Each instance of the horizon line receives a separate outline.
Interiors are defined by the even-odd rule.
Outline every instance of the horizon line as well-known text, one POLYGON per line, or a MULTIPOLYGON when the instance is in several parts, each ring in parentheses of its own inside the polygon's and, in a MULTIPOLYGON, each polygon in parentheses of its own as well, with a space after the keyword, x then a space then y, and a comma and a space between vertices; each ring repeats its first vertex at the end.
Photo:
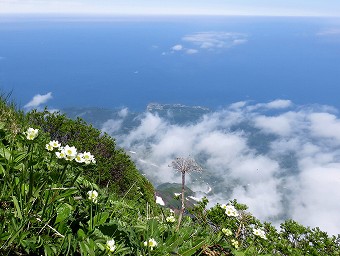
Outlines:
POLYGON ((340 18, 340 16, 335 15, 315 14, 306 14, 302 15, 296 14, 246 14, 242 13, 236 14, 230 14, 194 13, 106 13, 96 12, 98 13, 90 12, 73 12, 75 13, 67 12, 0 12, 0 20, 3 16, 40 17, 47 17, 45 16, 54 17, 75 17, 73 18, 82 17, 104 18, 113 17, 180 17, 241 17, 282 17, 309 18, 340 18))

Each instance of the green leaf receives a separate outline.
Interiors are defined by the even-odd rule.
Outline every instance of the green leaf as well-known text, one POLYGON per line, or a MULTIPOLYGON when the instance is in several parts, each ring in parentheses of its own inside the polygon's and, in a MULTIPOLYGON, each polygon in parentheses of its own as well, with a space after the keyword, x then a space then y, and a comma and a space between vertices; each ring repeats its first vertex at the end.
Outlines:
POLYGON ((20 163, 22 161, 27 157, 28 157, 28 154, 25 152, 20 152, 22 153, 18 153, 17 156, 15 156, 14 162, 16 163, 20 163))
POLYGON ((80 250, 82 255, 88 255, 89 249, 89 247, 84 243, 86 242, 81 241, 83 242, 79 242, 80 250))
POLYGON ((96 246, 101 250, 104 251, 105 249, 104 245, 101 243, 100 242, 96 242, 96 246))
POLYGON ((73 208, 72 206, 66 203, 62 203, 57 209, 57 215, 55 223, 58 223, 63 221, 69 217, 73 208))
POLYGON ((77 191, 78 190, 74 188, 70 188, 66 190, 65 190, 54 198, 55 201, 58 201, 60 199, 67 198, 76 193, 77 191))
POLYGON ((98 226, 104 224, 108 218, 110 214, 107 212, 102 212, 104 213, 100 213, 94 216, 93 218, 94 226, 98 226))
POLYGON ((3 147, 0 149, 0 156, 4 157, 8 162, 11 158, 11 153, 7 148, 3 147))
POLYGON ((77 232, 78 237, 84 239, 86 236, 85 232, 81 229, 80 228, 77 232))
POLYGON ((17 200, 16 196, 12 196, 13 202, 15 206, 17 214, 17 217, 20 219, 22 219, 22 215, 21 210, 19 206, 18 200, 17 200))
POLYGON ((3 166, 2 165, 1 163, 0 166, 0 174, 5 174, 5 170, 3 166))
POLYGON ((205 240, 203 240, 200 242, 195 246, 188 250, 184 252, 181 252, 180 255, 185 256, 190 256, 192 255, 200 248, 205 244, 205 240))

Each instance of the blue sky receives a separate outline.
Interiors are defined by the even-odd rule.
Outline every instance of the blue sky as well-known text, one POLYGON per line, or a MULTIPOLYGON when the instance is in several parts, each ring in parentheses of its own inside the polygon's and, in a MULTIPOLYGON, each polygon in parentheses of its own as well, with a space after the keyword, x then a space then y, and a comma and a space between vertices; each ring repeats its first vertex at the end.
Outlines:
POLYGON ((222 0, 0 0, 0 14, 9 13, 65 13, 88 14, 126 14, 135 15, 144 14, 148 15, 183 14, 216 15, 253 15, 286 16, 340 16, 340 0, 329 0, 325 1, 319 0, 222 0))

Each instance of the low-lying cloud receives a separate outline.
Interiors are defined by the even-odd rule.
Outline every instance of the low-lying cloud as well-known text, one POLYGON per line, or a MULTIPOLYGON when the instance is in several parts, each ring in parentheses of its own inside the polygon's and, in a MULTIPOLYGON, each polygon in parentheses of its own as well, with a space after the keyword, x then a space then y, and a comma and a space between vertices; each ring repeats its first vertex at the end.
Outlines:
POLYGON ((202 49, 210 49, 229 48, 238 45, 243 44, 247 42, 247 36, 244 34, 238 33, 224 32, 220 32, 210 31, 208 32, 200 32, 187 35, 182 38, 183 41, 188 42, 202 49))
POLYGON ((162 52, 162 55, 177 53, 184 53, 190 55, 196 54, 203 51, 212 51, 230 48, 243 44, 248 43, 248 35, 241 33, 227 32, 219 31, 221 32, 211 31, 206 32, 198 32, 185 35, 181 39, 182 42, 174 45, 170 48, 170 51, 162 52))
POLYGON ((44 95, 38 94, 36 95, 23 107, 27 110, 34 109, 34 108, 38 109, 41 105, 46 103, 48 101, 53 98, 52 96, 52 92, 48 92, 47 94, 42 94, 44 95))
POLYGON ((172 47, 173 52, 174 51, 179 51, 183 50, 183 46, 179 44, 175 45, 172 47))
POLYGON ((340 34, 340 28, 328 28, 330 29, 325 29, 318 32, 317 35, 318 36, 339 36, 340 34))
MULTIPOLYGON (((140 117, 139 125, 126 134, 117 133, 117 123, 112 123, 115 136, 120 146, 137 153, 133 155, 139 167, 156 185, 166 182, 180 182, 180 176, 168 166, 176 156, 192 156, 203 166, 205 171, 198 175, 193 174, 188 177, 188 185, 201 192, 208 192, 207 186, 213 189, 207 196, 211 203, 225 203, 230 199, 236 198, 239 202, 247 204, 254 215, 262 220, 268 220, 277 223, 291 217, 305 225, 313 227, 317 226, 331 234, 340 233, 340 205, 336 202, 340 196, 340 120, 333 108, 316 106, 296 106, 290 100, 280 100, 256 104, 248 102, 237 102, 221 110, 206 114, 198 121, 188 124, 172 124, 166 118, 150 112, 143 113, 140 117)), ((108 132, 109 122, 105 124, 108 132)))

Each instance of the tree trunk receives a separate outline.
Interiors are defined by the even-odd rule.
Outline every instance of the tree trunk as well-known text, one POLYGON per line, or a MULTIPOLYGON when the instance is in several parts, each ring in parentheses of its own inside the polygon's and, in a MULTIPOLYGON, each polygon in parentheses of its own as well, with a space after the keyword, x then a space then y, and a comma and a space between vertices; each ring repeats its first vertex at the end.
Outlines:
POLYGON ((179 230, 179 229, 181 222, 182 217, 184 213, 185 207, 185 173, 184 171, 180 172, 182 173, 182 185, 181 202, 181 208, 179 217, 178 222, 177 230, 179 230))

